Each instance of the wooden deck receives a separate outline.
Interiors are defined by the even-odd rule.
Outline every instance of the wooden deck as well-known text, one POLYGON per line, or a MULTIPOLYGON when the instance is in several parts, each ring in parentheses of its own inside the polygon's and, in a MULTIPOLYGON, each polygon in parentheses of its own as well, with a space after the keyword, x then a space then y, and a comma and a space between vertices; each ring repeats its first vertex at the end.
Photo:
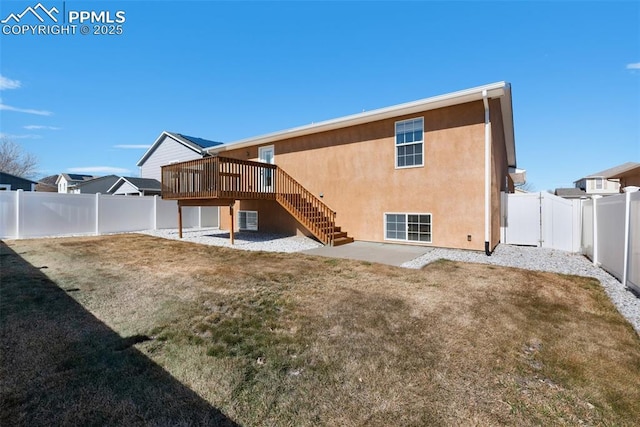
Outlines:
POLYGON ((354 241, 335 224, 336 213, 278 166, 264 163, 215 156, 201 159, 167 165, 162 167, 162 199, 178 200, 179 208, 186 206, 231 206, 237 200, 275 200, 325 245, 339 245, 354 241))

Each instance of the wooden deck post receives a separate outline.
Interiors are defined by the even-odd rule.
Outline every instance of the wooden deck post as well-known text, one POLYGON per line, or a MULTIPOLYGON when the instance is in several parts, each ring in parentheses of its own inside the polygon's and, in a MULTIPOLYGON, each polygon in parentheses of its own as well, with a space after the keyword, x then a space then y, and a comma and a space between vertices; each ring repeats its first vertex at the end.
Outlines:
POLYGON ((230 225, 231 223, 230 230, 230 244, 234 246, 234 211, 233 206, 234 208, 234 202, 233 202, 229 205, 230 213, 230 225))
POLYGON ((182 229, 182 206, 180 202, 178 200, 178 223, 179 233, 179 237, 181 240, 183 236, 182 229))

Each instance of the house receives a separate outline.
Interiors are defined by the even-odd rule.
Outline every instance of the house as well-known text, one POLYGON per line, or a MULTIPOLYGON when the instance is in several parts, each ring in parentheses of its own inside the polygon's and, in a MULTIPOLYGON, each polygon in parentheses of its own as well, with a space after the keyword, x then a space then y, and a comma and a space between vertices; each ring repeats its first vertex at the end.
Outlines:
POLYGON ((219 145, 222 143, 171 132, 163 131, 160 135, 138 162, 137 165, 140 169, 140 177, 161 181, 161 166, 172 163, 203 158, 209 155, 205 148, 219 145))
POLYGON ((624 164, 629 166, 619 167, 618 171, 611 174, 609 178, 619 180, 621 189, 633 186, 640 187, 640 163, 629 162, 629 163, 624 164))
POLYGON ((4 172, 0 172, 0 191, 5 191, 16 190, 20 189, 26 191, 34 191, 37 184, 37 182, 24 178, 20 177, 4 172))
POLYGON ((229 214, 221 214, 221 229, 248 229, 312 235, 325 244, 339 245, 354 239, 377 242, 414 244, 485 251, 489 255, 500 240, 501 192, 514 192, 514 184, 522 181, 524 170, 516 170, 516 159, 510 83, 501 82, 451 93, 210 147, 205 150, 210 157, 162 166, 163 198, 178 200, 179 213, 183 206, 229 206, 229 214))
POLYGON ((118 181, 120 177, 115 175, 107 175, 100 177, 95 177, 75 184, 69 192, 76 194, 95 194, 99 193, 104 194, 108 194, 109 189, 118 181))
POLYGON ((95 176, 82 174, 71 174, 63 173, 58 176, 56 183, 58 187, 58 193, 73 193, 73 190, 76 185, 92 179, 97 178, 95 176))
POLYGON ((149 178, 121 177, 109 188, 108 193, 116 195, 133 195, 146 196, 161 195, 161 184, 158 180, 149 178))
POLYGON ((51 175, 40 179, 37 184, 35 191, 40 192, 58 192, 58 187, 56 183, 58 178, 58 174, 54 175, 51 175))
POLYGON ((568 199, 587 198, 595 195, 604 196, 618 194, 627 186, 640 186, 640 163, 632 162, 628 162, 609 169, 592 174, 582 178, 574 182, 575 187, 567 188, 556 188, 555 195, 568 199))

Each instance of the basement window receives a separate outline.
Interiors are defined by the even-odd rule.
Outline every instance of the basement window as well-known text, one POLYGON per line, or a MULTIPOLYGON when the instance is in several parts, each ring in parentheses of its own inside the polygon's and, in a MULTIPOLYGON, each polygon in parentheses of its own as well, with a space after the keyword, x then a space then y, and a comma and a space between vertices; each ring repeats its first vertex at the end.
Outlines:
POLYGON ((424 158, 424 122, 423 117, 396 122, 395 125, 395 146, 396 168, 419 167, 424 165, 423 156, 424 158))
POLYGON ((258 230, 258 211, 238 211, 238 222, 239 230, 254 231, 258 230))
POLYGON ((431 214, 423 213, 385 213, 385 240, 391 240, 415 242, 428 243, 432 243, 432 233, 431 214))

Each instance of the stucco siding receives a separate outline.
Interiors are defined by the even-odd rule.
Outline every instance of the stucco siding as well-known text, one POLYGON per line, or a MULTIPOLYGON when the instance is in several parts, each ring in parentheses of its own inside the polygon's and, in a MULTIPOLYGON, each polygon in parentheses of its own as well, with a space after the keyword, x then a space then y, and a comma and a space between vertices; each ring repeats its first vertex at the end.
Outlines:
MULTIPOLYGON (((337 213, 337 224, 358 240, 384 242, 384 213, 428 213, 432 215, 432 246, 484 250, 484 108, 482 102, 478 101, 311 135, 275 142, 275 163, 317 196, 323 195, 322 200, 337 213), (424 116, 424 167, 395 169, 395 121, 424 116)), ((258 160, 258 146, 224 152, 224 155, 241 159, 258 160)), ((295 231, 284 215, 277 214, 279 227, 295 231)), ((262 230, 266 220, 260 212, 259 226, 262 230)), ((243 209, 255 202, 241 202, 243 209)), ((270 209, 275 213, 277 208, 262 208, 266 212, 270 209)), ((499 239, 499 215, 496 230, 499 239)), ((223 217, 222 227, 228 226, 223 217)))
POLYGON ((141 167, 141 178, 152 178, 161 181, 161 167, 168 164, 201 158, 200 154, 169 137, 165 135, 164 138, 141 167))

